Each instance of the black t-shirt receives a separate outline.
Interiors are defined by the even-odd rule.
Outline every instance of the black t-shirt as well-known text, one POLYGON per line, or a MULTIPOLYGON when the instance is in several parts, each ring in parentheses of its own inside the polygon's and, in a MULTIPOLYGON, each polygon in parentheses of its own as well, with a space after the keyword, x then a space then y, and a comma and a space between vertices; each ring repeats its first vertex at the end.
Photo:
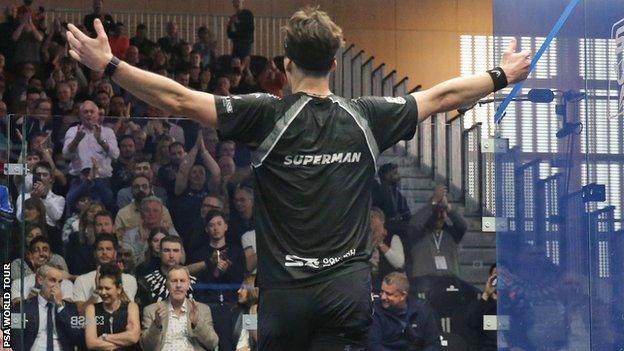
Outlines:
POLYGON ((242 96, 216 97, 219 131, 222 137, 245 144, 251 148, 255 191, 254 204, 258 258, 258 287, 303 286, 316 283, 362 269, 367 269, 371 250, 369 242, 369 212, 371 205, 371 191, 377 166, 375 161, 380 153, 400 140, 413 138, 417 123, 417 107, 414 97, 367 97, 351 100, 332 95, 326 98, 317 98, 299 92, 282 100, 272 95, 256 93, 242 96))

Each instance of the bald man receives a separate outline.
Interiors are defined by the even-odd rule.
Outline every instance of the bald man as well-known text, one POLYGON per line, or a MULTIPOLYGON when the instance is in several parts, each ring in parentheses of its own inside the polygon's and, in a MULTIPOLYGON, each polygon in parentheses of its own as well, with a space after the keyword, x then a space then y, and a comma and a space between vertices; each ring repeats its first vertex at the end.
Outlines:
POLYGON ((78 177, 84 171, 93 167, 93 160, 97 163, 99 178, 110 178, 112 174, 112 170, 111 161, 119 157, 119 150, 116 137, 112 129, 102 126, 102 119, 97 106, 93 101, 87 100, 80 105, 79 114, 81 120, 81 124, 70 128, 66 133, 63 146, 63 156, 70 160, 70 174, 78 177))

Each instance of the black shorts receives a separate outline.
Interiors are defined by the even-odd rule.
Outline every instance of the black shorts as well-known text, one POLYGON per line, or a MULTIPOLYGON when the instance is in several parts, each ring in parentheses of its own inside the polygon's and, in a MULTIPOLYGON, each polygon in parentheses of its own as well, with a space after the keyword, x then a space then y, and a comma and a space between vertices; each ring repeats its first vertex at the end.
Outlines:
POLYGON ((278 351, 282 350, 301 351, 366 350, 368 341, 368 333, 372 320, 371 284, 370 271, 366 269, 341 276, 319 284, 302 288, 272 289, 261 289, 259 300, 258 333, 259 351, 278 351))

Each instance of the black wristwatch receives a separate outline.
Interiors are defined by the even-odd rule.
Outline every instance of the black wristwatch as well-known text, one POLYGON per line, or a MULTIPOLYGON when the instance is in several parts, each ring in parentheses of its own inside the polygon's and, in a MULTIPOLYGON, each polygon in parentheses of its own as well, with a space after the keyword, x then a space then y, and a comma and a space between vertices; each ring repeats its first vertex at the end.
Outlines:
POLYGON ((113 56, 107 65, 104 71, 105 76, 110 77, 112 77, 121 61, 117 58, 118 57, 113 56))

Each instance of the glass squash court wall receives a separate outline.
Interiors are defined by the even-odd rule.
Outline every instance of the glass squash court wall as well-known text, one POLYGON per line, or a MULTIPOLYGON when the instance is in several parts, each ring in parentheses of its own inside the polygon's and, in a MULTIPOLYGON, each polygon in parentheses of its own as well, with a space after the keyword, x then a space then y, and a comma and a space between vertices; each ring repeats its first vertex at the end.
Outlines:
MULTIPOLYGON (((496 201, 491 214, 497 218, 498 302, 498 337, 500 350, 624 350, 624 234, 623 230, 624 196, 624 101, 621 97, 624 80, 624 65, 622 53, 624 46, 624 0, 580 0, 526 82, 520 96, 533 88, 551 89, 556 97, 551 103, 512 102, 497 129, 503 144, 509 145, 495 154, 496 201)), ((565 0, 495 0, 493 4, 495 57, 500 57, 510 37, 516 37, 520 49, 533 49, 533 55, 545 40, 569 2, 565 0)))

